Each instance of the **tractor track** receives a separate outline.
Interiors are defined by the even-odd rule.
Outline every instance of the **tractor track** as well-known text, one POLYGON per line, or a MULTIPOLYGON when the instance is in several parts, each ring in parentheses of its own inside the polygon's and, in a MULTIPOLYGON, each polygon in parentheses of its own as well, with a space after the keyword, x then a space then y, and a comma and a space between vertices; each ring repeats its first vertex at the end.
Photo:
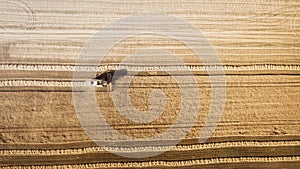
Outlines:
MULTIPOLYGON (((82 131, 82 126, 70 126, 66 127, 30 127, 24 128, 20 127, 2 128, 0 129, 0 133, 29 132, 56 132, 58 131, 63 132, 78 131, 82 131)), ((291 119, 287 120, 272 120, 257 122, 258 121, 238 122, 220 122, 219 126, 253 126, 251 125, 262 126, 275 125, 279 126, 300 125, 300 121, 299 123, 297 119, 291 119)), ((152 129, 165 128, 169 128, 172 123, 167 123, 163 124, 158 124, 144 125, 146 124, 140 125, 135 125, 121 124, 115 125, 111 124, 110 126, 120 130, 131 129, 152 129)), ((181 126, 175 127, 178 128, 185 128, 189 124, 184 123, 180 123, 181 126)), ((98 127, 103 127, 102 131, 103 130, 111 130, 104 127, 107 127, 104 125, 100 125, 99 123, 98 127)), ((202 124, 194 124, 193 127, 204 127, 204 125, 202 124)), ((85 125, 85 127, 94 127, 96 126, 89 125, 85 125)), ((208 125, 206 126, 210 127, 212 126, 208 125)))

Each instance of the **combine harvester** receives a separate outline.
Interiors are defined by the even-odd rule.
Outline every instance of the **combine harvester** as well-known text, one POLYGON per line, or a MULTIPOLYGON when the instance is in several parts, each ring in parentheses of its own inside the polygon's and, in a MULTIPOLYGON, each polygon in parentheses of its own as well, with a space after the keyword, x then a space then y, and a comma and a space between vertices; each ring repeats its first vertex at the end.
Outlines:
POLYGON ((107 87, 108 92, 111 92, 112 90, 112 77, 114 73, 114 70, 108 70, 101 74, 96 76, 95 78, 90 81, 89 80, 90 85, 97 88, 106 87, 107 87))

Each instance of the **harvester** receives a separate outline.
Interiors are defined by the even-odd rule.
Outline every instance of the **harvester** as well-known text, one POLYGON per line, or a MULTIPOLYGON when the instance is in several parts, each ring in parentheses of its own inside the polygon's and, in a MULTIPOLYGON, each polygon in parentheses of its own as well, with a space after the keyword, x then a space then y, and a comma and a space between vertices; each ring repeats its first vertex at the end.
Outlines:
POLYGON ((108 70, 101 74, 97 74, 97 76, 90 81, 90 85, 97 88, 102 87, 107 87, 109 93, 110 92, 112 91, 112 78, 114 71, 115 70, 108 70))

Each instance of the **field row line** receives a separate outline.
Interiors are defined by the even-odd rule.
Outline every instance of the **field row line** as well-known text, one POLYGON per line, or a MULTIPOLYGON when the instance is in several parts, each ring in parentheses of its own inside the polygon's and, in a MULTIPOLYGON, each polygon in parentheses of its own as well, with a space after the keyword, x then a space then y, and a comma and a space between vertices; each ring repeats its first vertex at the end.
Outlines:
POLYGON ((83 71, 87 72, 92 71, 120 70, 125 69, 129 71, 207 71, 211 70, 212 71, 216 70, 235 71, 250 71, 277 70, 300 70, 300 65, 288 65, 266 64, 244 65, 159 65, 155 64, 151 65, 152 64, 146 65, 123 64, 105 65, 66 65, 44 64, 0 64, 0 70, 8 70, 43 71, 83 71))
POLYGON ((157 160, 157 161, 135 162, 119 162, 111 163, 113 162, 105 163, 98 163, 80 164, 76 164, 54 165, 49 166, 45 165, 25 166, 17 166, 3 167, 3 169, 16 169, 20 168, 25 169, 50 169, 57 168, 55 169, 72 168, 117 168, 115 167, 119 168, 150 167, 168 167, 191 166, 197 165, 218 164, 235 163, 262 162, 268 162, 272 163, 277 162, 287 162, 298 161, 300 160, 300 156, 279 156, 275 157, 233 157, 215 158, 205 159, 189 160, 167 161, 157 160))
MULTIPOLYGON (((91 84, 92 79, 88 79, 82 80, 78 79, 74 80, 71 79, 67 80, 57 80, 27 79, 2 79, 4 80, 0 80, 0 87, 11 87, 15 86, 22 87, 35 87, 33 86, 40 87, 92 87, 91 84)), ((161 87, 161 85, 147 83, 143 84, 144 83, 138 83, 140 84, 131 85, 131 88, 155 87, 161 87), (148 86, 151 85, 153 86, 148 86)), ((277 86, 282 86, 284 85, 295 86, 299 85, 299 82, 293 82, 295 83, 290 82, 286 82, 276 83, 273 82, 268 85, 277 86)), ((166 87, 173 88, 177 88, 178 83, 174 84, 171 84, 173 83, 165 84, 166 83, 162 84, 166 87)), ((115 86, 122 87, 127 87, 129 83, 116 83, 115 86)), ((182 88, 183 87, 190 87, 194 84, 190 83, 180 83, 182 88)), ((221 86, 225 86, 221 83, 215 83, 215 85, 221 86)), ((235 85, 241 86, 247 86, 247 84, 245 85, 239 83, 235 85)), ((266 86, 265 82, 264 84, 255 84, 261 86, 266 86)), ((226 85, 231 86, 230 82, 226 85)), ((210 85, 210 82, 206 84, 210 85)), ((255 85, 253 82, 251 85, 255 85)), ((205 84, 207 83, 203 83, 203 85, 205 84)))
MULTIPOLYGON (((243 141, 239 142, 233 142, 211 143, 199 144, 187 145, 165 146, 150 146, 128 147, 106 147, 105 149, 112 152, 132 153, 137 152, 164 152, 169 150, 176 151, 202 150, 216 148, 242 147, 263 147, 286 146, 300 146, 300 141, 243 141)), ((0 150, 0 156, 5 155, 5 156, 10 155, 20 156, 33 155, 60 155, 79 154, 97 152, 104 152, 104 148, 93 146, 91 147, 81 148, 61 149, 45 150, 41 149, 31 150, 0 150)))
POLYGON ((0 80, 0 87, 18 86, 37 86, 54 87, 70 87, 75 86, 80 87, 89 86, 91 85, 87 82, 82 80, 83 81, 70 81, 72 80, 66 81, 48 80, 0 80))

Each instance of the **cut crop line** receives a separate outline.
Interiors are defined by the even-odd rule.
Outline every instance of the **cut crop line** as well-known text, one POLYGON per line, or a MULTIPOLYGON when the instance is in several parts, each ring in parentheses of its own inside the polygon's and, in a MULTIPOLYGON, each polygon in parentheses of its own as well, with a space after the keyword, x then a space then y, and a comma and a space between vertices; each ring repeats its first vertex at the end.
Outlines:
POLYGON ((126 69, 129 71, 212 71, 216 70, 235 71, 249 71, 278 70, 289 70, 287 71, 296 70, 300 70, 300 65, 289 65, 267 64, 243 65, 160 65, 156 64, 150 65, 125 64, 121 65, 120 64, 102 65, 67 65, 45 64, 0 64, 0 70, 14 70, 37 71, 83 71, 87 72, 92 71, 96 71, 117 70, 126 69))
POLYGON ((0 80, 0 87, 9 86, 40 86, 57 87, 64 87, 81 86, 88 86, 87 82, 85 81, 61 81, 43 80, 0 80))
MULTIPOLYGON (((248 147, 265 147, 288 146, 300 146, 300 141, 241 141, 239 142, 232 142, 214 143, 210 143, 190 145, 178 145, 174 147, 170 146, 158 146, 126 147, 106 147, 106 150, 125 153, 142 152, 157 152, 170 150, 175 151, 201 150, 217 148, 225 148, 248 147)), ((102 147, 91 146, 93 147, 80 148, 64 149, 42 150, 44 149, 22 150, 0 150, 0 156, 7 156, 12 155, 16 156, 39 155, 61 155, 80 154, 98 152, 103 152, 105 151, 102 147)))
MULTIPOLYGON (((5 80, 0 80, 0 87, 10 87, 14 86, 23 87, 30 87, 34 86, 47 87, 91 87, 90 81, 86 79, 87 80, 38 80, 30 79, 32 80, 26 79, 7 79, 5 80)), ((280 82, 282 83, 274 82, 276 83, 270 82, 269 84, 265 83, 258 83, 255 82, 250 84, 232 83, 227 83, 228 87, 233 86, 245 87, 252 86, 280 86, 278 87, 285 86, 299 86, 300 84, 299 82, 280 82)), ((142 84, 135 84, 130 86, 130 88, 163 88, 161 87, 168 88, 177 88, 179 87, 175 84, 164 84, 164 86, 159 85, 155 84, 144 83, 142 84)), ((114 85, 120 88, 125 87, 129 84, 124 84, 117 83, 119 84, 114 85)), ((181 84, 183 88, 184 87, 191 87, 192 83, 189 83, 185 84, 181 84)), ((218 86, 216 87, 221 87, 225 85, 221 83, 216 83, 214 84, 218 86)), ((209 87, 210 83, 196 83, 199 84, 208 85, 209 87)))
POLYGON ((3 167, 3 169, 19 168, 26 169, 41 169, 64 168, 117 168, 132 168, 141 167, 139 168, 148 167, 168 167, 191 166, 199 165, 218 164, 236 163, 261 162, 267 162, 271 163, 278 162, 285 162, 298 161, 300 160, 300 156, 276 156, 274 157, 246 157, 214 158, 207 159, 187 160, 165 161, 159 160, 155 161, 139 162, 122 162, 110 163, 112 162, 106 163, 99 163, 79 164, 75 164, 57 165, 47 166, 43 165, 27 166, 15 166, 3 167))

